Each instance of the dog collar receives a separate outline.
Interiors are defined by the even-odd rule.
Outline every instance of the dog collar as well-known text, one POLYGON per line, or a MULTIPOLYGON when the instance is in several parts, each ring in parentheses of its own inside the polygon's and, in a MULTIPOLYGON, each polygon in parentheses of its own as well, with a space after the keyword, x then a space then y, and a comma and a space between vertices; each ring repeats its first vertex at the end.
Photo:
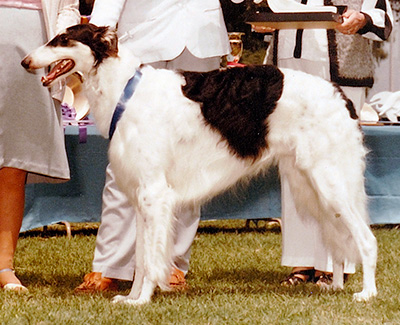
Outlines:
POLYGON ((142 73, 139 68, 135 73, 133 77, 129 79, 120 98, 116 107, 113 114, 110 126, 109 133, 109 139, 111 140, 116 128, 117 124, 126 108, 126 103, 133 95, 136 89, 136 88, 139 83, 142 76, 142 73))

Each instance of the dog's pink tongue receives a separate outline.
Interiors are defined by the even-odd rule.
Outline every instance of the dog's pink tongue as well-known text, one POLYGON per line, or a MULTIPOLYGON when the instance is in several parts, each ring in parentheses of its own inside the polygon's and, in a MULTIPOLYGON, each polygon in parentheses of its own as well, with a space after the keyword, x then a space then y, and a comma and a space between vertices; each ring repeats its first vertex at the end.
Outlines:
POLYGON ((58 77, 66 73, 72 69, 75 65, 74 61, 70 59, 63 59, 57 63, 47 75, 42 77, 41 81, 42 81, 43 86, 47 86, 54 80, 58 77))

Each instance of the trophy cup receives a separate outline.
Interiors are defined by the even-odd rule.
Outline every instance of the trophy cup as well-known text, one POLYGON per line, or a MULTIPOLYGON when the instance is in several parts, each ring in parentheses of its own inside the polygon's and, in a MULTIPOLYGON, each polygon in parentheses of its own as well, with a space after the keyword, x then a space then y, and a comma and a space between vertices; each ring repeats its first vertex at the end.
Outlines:
POLYGON ((243 43, 241 37, 245 34, 241 32, 231 32, 229 33, 228 34, 229 40, 231 47, 231 51, 228 55, 227 57, 228 65, 239 65, 239 62, 243 53, 243 43))

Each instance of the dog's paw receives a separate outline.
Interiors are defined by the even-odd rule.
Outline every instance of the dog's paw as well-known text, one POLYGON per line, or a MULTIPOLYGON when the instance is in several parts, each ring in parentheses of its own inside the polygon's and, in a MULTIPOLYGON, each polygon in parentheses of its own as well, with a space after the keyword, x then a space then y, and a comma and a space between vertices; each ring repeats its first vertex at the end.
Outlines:
POLYGON ((150 299, 138 298, 140 299, 133 299, 128 296, 116 295, 118 296, 113 297, 112 299, 112 303, 115 304, 125 304, 133 306, 138 306, 146 304, 150 302, 150 299))
POLYGON ((344 286, 342 282, 341 284, 335 285, 337 284, 332 284, 331 289, 334 291, 342 291, 344 290, 344 286))
POLYGON ((317 284, 317 285, 321 291, 322 291, 326 292, 335 290, 332 284, 322 283, 321 284, 317 284))
POLYGON ((372 298, 378 295, 376 289, 374 290, 364 290, 358 293, 355 293, 353 296, 353 300, 360 302, 365 301, 367 301, 372 298))

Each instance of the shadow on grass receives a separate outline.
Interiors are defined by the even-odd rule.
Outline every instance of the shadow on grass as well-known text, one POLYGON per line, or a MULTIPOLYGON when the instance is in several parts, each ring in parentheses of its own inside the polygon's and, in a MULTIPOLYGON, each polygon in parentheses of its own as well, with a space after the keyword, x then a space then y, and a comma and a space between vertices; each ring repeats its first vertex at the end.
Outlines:
MULTIPOLYGON (((163 292, 157 287, 152 301, 162 300, 168 297, 174 299, 184 298, 195 299, 202 297, 238 295, 245 296, 276 295, 297 298, 337 294, 344 294, 353 293, 346 289, 342 292, 336 293, 323 291, 314 284, 302 284, 295 287, 282 287, 279 281, 288 275, 284 272, 274 271, 262 271, 252 268, 247 268, 243 269, 223 270, 215 270, 211 275, 207 276, 203 274, 195 277, 189 275, 188 279, 189 289, 185 291, 172 292, 163 292)), ((132 282, 128 281, 120 281, 118 287, 118 291, 100 292, 88 294, 78 294, 73 291, 83 281, 83 276, 73 275, 55 274, 51 276, 46 276, 42 273, 30 272, 25 272, 20 278, 25 285, 30 289, 30 295, 39 295, 55 297, 59 297, 63 299, 68 299, 72 297, 83 297, 84 299, 103 298, 110 301, 115 295, 128 295, 132 286, 132 282)))
POLYGON ((218 234, 223 233, 227 234, 232 233, 242 234, 251 233, 280 233, 281 231, 280 227, 278 226, 262 226, 262 225, 254 227, 250 226, 251 227, 246 227, 246 226, 238 228, 239 227, 220 227, 212 225, 208 226, 203 226, 199 227, 197 232, 200 234, 218 234))
POLYGON ((129 293, 132 283, 128 281, 120 281, 118 291, 112 291, 89 293, 78 293, 74 292, 75 288, 81 284, 83 280, 84 274, 78 275, 53 274, 49 276, 39 272, 26 272, 20 275, 19 277, 23 284, 29 288, 31 294, 35 294, 35 292, 41 295, 56 297, 67 298, 74 296, 81 297, 103 297, 109 300, 117 294, 127 295, 129 293))
POLYGON ((212 294, 216 292, 224 294, 257 295, 271 293, 293 297, 307 297, 313 295, 351 294, 354 292, 348 282, 342 291, 325 290, 320 288, 314 283, 306 283, 295 286, 287 287, 281 286, 280 282, 288 276, 288 272, 280 271, 272 269, 266 271, 254 268, 233 268, 231 269, 217 269, 208 276, 204 274, 198 275, 193 275, 194 278, 192 282, 189 275, 190 294, 212 294))

